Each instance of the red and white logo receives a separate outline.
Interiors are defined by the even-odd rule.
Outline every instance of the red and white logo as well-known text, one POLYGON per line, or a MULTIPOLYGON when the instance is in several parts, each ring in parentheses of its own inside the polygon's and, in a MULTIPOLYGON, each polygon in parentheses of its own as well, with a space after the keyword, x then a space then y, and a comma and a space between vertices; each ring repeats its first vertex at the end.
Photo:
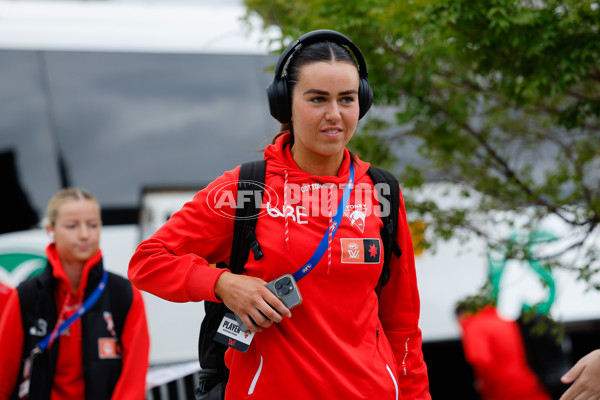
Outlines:
POLYGON ((113 337, 116 337, 116 333, 114 329, 114 323, 112 315, 113 314, 107 311, 104 311, 103 314, 104 319, 107 325, 107 331, 109 331, 113 337))
POLYGON ((118 339, 114 337, 107 338, 98 338, 98 353, 100 359, 116 359, 121 358, 121 348, 118 339))
POLYGON ((359 229, 361 233, 365 233, 364 232, 366 217, 367 206, 364 204, 358 204, 354 205, 348 205, 344 212, 344 216, 348 218, 353 226, 359 229))

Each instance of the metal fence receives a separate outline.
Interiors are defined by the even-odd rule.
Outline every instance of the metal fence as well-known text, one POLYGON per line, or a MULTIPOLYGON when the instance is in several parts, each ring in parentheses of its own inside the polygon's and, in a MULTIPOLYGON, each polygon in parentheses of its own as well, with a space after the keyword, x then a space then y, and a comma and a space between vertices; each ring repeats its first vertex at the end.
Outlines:
POLYGON ((151 367, 147 377, 147 387, 146 400, 195 400, 194 392, 198 384, 200 367, 198 361, 163 366, 151 367))

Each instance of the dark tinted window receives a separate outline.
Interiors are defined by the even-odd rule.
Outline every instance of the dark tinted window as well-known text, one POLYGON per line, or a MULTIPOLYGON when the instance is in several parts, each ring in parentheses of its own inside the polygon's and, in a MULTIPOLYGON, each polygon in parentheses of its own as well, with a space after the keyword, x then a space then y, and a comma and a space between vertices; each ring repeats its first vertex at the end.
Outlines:
POLYGON ((278 129, 277 122, 269 116, 265 89, 271 78, 266 68, 274 63, 273 57, 257 55, 114 53, 91 52, 55 52, 11 51, 3 50, 0 56, 0 151, 14 151, 21 185, 40 216, 48 199, 61 185, 57 159, 58 149, 63 153, 70 185, 85 187, 97 196, 103 208, 137 208, 141 189, 147 186, 201 186, 242 162, 261 157, 254 149, 263 149, 278 129))

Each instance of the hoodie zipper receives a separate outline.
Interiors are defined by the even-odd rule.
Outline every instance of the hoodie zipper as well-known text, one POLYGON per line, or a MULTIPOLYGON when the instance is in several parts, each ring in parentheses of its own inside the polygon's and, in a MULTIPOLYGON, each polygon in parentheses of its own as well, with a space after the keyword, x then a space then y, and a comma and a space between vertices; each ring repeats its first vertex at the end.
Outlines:
POLYGON ((398 383, 394 374, 392 370, 384 358, 380 351, 379 342, 380 339, 379 334, 379 328, 377 328, 376 331, 376 345, 377 351, 380 357, 384 364, 394 386, 395 390, 395 400, 398 400, 399 396, 399 390, 398 383))
POLYGON ((263 357, 261 354, 260 358, 260 362, 257 370, 251 382, 251 384, 248 391, 248 395, 252 395, 254 392, 257 383, 262 371, 263 365, 263 357))

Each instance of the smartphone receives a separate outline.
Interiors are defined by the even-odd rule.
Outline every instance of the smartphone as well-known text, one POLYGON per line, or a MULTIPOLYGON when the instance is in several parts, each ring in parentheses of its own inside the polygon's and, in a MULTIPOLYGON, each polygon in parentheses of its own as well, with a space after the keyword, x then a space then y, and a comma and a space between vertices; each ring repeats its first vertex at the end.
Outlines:
MULTIPOLYGON (((276 296, 277 296, 289 310, 298 306, 302 303, 302 297, 300 293, 296 282, 294 278, 291 274, 285 274, 264 285, 276 296)), ((249 331, 239 316, 236 313, 236 319, 241 329, 245 332, 249 331)))

